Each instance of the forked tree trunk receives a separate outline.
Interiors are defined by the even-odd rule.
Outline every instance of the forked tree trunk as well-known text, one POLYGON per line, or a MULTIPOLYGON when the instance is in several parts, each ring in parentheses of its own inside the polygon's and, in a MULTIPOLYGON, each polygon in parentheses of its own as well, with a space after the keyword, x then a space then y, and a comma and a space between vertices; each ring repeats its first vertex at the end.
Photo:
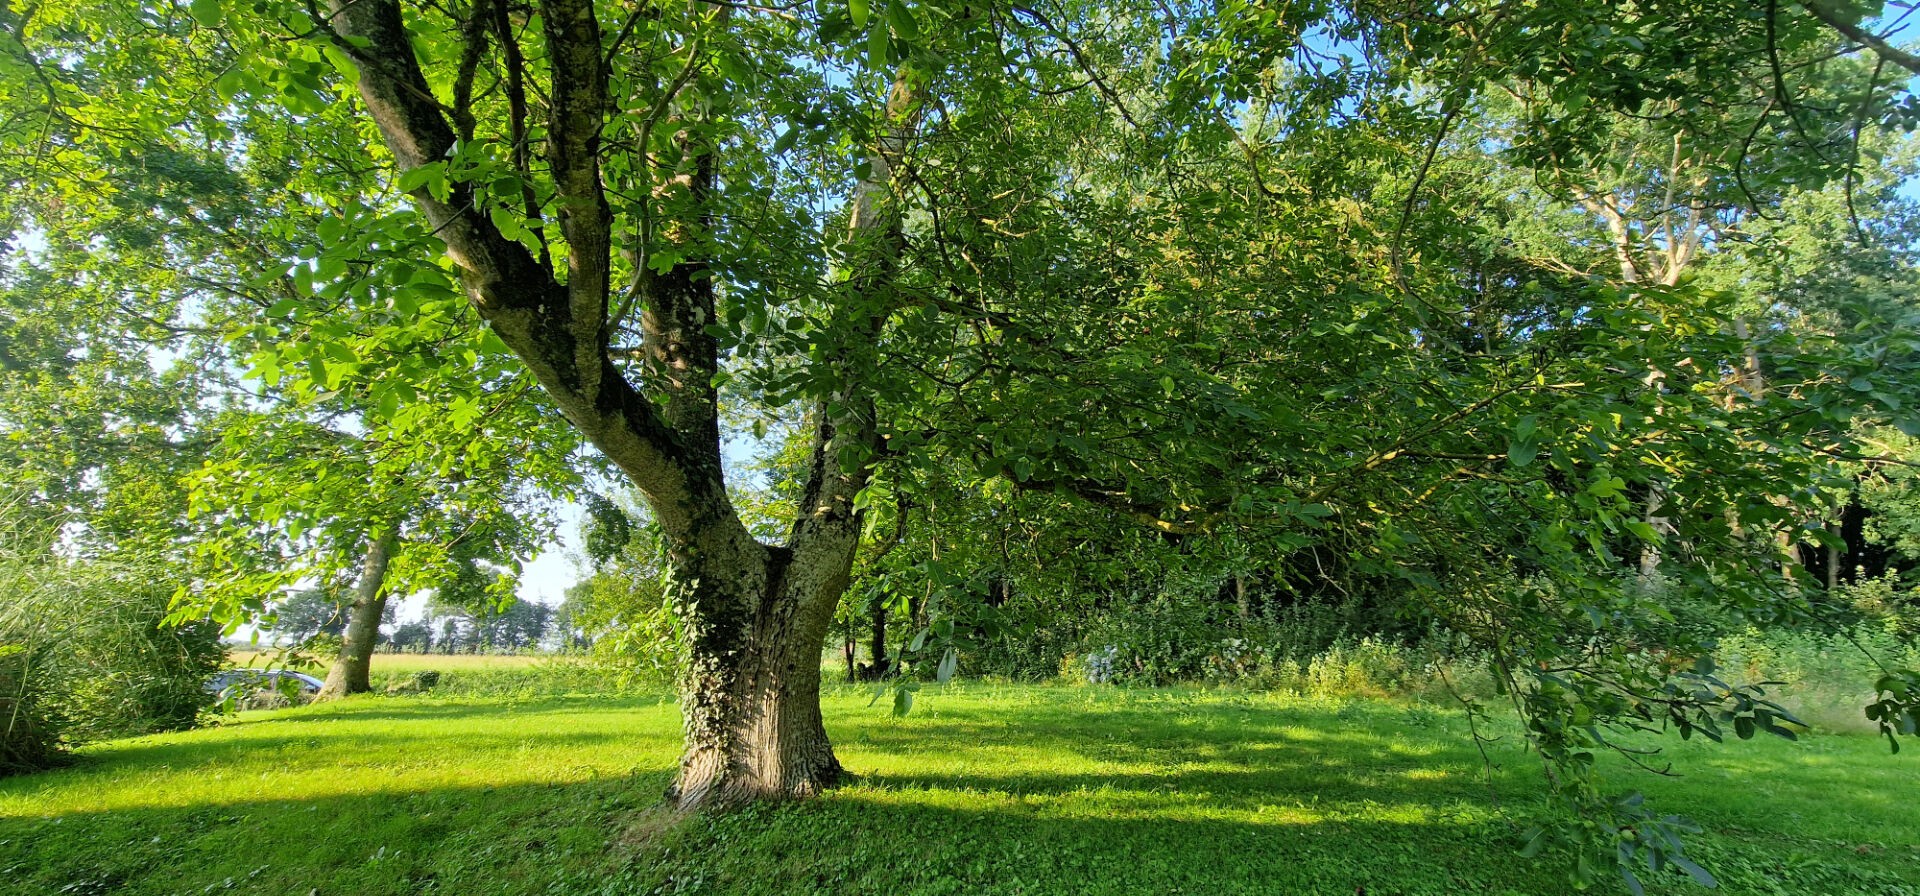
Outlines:
POLYGON ((853 556, 853 530, 841 523, 846 536, 802 540, 802 548, 770 547, 735 536, 669 549, 675 581, 689 583, 676 598, 687 643, 680 684, 686 747, 668 797, 681 810, 731 806, 758 800, 810 797, 837 783, 843 774, 825 730, 820 708, 821 658, 835 608, 845 588, 853 556))
POLYGON ((382 534, 371 541, 363 562, 340 652, 330 670, 317 699, 332 699, 370 691, 370 670, 371 656, 379 635, 379 627, 387 601, 385 586, 386 572, 396 543, 391 534, 382 534))
MULTIPOLYGON (((843 776, 822 723, 819 700, 820 659, 836 606, 848 583, 862 526, 854 503, 870 472, 863 462, 880 451, 875 408, 871 394, 854 385, 815 404, 813 452, 804 495, 785 546, 770 547, 753 540, 730 503, 719 466, 711 392, 678 428, 702 427, 702 444, 716 446, 690 477, 687 500, 654 500, 655 512, 672 511, 678 524, 669 528, 669 559, 676 585, 676 605, 686 639, 681 694, 686 743, 677 779, 667 795, 682 810, 816 795, 843 776)), ((857 185, 850 206, 847 295, 835 308, 833 330, 857 335, 842 372, 853 385, 863 364, 878 364, 873 355, 890 300, 892 263, 901 243, 899 213, 892 196, 894 164, 903 157, 921 102, 905 71, 889 93, 887 130, 869 158, 869 175, 857 185)), ((699 332, 712 309, 710 292, 698 306, 702 320, 689 319, 685 332, 699 332)), ((659 368, 672 371, 676 358, 661 357, 659 368)), ((649 332, 668 332, 663 323, 648 325, 649 332)), ((689 382, 708 382, 705 373, 689 382)))
MULTIPOLYGON (((440 193, 418 185, 410 195, 445 248, 476 311, 528 369, 567 418, 632 479, 667 538, 677 613, 686 637, 681 684, 687 746, 671 796, 680 809, 815 794, 841 775, 819 716, 819 658, 838 598, 845 589, 861 525, 853 500, 864 487, 880 443, 868 372, 878 367, 881 330, 901 301, 891 286, 895 259, 903 243, 895 174, 918 124, 925 82, 903 66, 889 94, 886 116, 849 204, 849 234, 839 262, 847 277, 826 329, 832 336, 825 371, 843 386, 817 403, 813 469, 785 548, 755 542, 730 503, 722 472, 715 379, 720 370, 713 283, 700 234, 711 227, 717 151, 701 128, 682 129, 686 158, 671 170, 643 171, 701 209, 691 219, 671 214, 660 239, 681 244, 679 259, 663 266, 637 256, 639 274, 619 291, 640 307, 644 373, 636 386, 609 350, 615 326, 612 248, 615 221, 601 164, 603 129, 617 111, 602 32, 592 0, 544 0, 539 4, 548 83, 545 153, 556 215, 522 222, 545 241, 566 246, 564 278, 553 255, 532 253, 503 229, 469 182, 453 178, 440 193)), ((399 0, 328 0, 326 21, 362 70, 355 87, 402 175, 443 162, 461 142, 421 65, 399 0)), ((467 46, 485 53, 486 41, 475 37, 467 46)))

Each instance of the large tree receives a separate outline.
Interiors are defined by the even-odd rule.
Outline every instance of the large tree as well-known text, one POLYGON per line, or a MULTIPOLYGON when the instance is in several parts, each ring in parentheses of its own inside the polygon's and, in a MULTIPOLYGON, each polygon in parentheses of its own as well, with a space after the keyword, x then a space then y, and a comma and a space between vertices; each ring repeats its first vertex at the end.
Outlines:
MULTIPOLYGON (((279 199, 320 216, 319 240, 256 278, 286 291, 267 316, 324 321, 297 344, 298 376, 333 391, 340 363, 371 377, 370 397, 433 372, 416 356, 371 351, 365 334, 465 319, 452 291, 644 498, 664 545, 681 632, 686 748, 672 796, 683 808, 814 793, 840 776, 817 703, 821 649, 877 496, 907 492, 941 466, 1035 497, 1103 510, 1174 538, 1245 529, 1282 546, 1340 533, 1348 563, 1388 577, 1503 654, 1536 743, 1591 803, 1592 719, 1709 729, 1722 702, 1741 731, 1773 720, 1747 690, 1661 677, 1651 664, 1595 674, 1649 656, 1628 621, 1659 612, 1609 575, 1636 545, 1679 546, 1662 569, 1727 588, 1729 608, 1761 615, 1782 603, 1760 581, 1774 551, 1752 532, 1796 524, 1768 495, 1813 489, 1829 420, 1885 410, 1911 382, 1911 354, 1850 355, 1832 339, 1781 347, 1773 369, 1796 385, 1762 401, 1727 402, 1717 364, 1742 352, 1711 296, 1677 283, 1621 283, 1528 263, 1429 181, 1451 131, 1475 120, 1490 90, 1528 98, 1517 128, 1478 140, 1539 171, 1577 169, 1602 156, 1617 116, 1662 108, 1687 146, 1725 117, 1692 112, 1752 101, 1745 83, 1773 83, 1752 137, 1699 164, 1722 167, 1803 148, 1791 179, 1812 185, 1850 171, 1810 125, 1825 62, 1853 51, 1858 11, 1742 3, 1384 5, 837 3, 774 8, 718 3, 343 1, 326 5, 194 3, 38 23, 5 14, 24 66, 13 85, 53 84, 42 119, 64 134, 82 110, 103 128, 113 112, 58 86, 84 79, 138 86, 137 140, 192 141, 214 158, 289 157, 297 187, 279 199), (726 476, 722 392, 788 412, 807 456, 784 533, 758 538, 726 476), (112 47, 122 35, 172 49, 167 79, 127 77, 149 63, 112 47), (1645 524, 1644 495, 1661 487, 1672 532, 1645 524)), ((1858 94, 1853 131, 1902 118, 1897 88, 1876 73, 1858 94)), ((1632 856, 1644 818, 1623 802, 1603 832, 1632 856)), ((1920 62, 1872 40, 1867 50, 1896 66, 1920 62)))

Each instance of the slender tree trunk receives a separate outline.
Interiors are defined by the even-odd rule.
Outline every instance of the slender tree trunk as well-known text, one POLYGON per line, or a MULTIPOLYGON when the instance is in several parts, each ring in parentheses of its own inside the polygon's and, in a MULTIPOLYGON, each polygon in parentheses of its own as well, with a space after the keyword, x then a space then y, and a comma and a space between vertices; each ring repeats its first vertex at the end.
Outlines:
POLYGON ((876 595, 871 606, 871 627, 869 643, 870 663, 869 675, 876 680, 884 676, 888 659, 887 642, 887 601, 884 595, 876 595))
MULTIPOLYGON (((1672 522, 1660 512, 1666 500, 1667 490, 1662 482, 1656 479, 1649 483, 1648 494, 1644 502, 1643 521, 1661 539, 1671 538, 1675 531, 1672 522)), ((1662 559, 1659 545, 1650 543, 1642 547, 1638 566, 1639 584, 1644 589, 1655 587, 1658 581, 1659 566, 1662 559)), ((1665 375, 1656 369, 1650 372, 1645 381, 1652 392, 1658 397, 1665 375)))
POLYGON ((849 614, 843 647, 843 655, 845 663, 847 682, 854 683, 858 681, 857 654, 857 642, 853 618, 849 614))
POLYGON ((386 605, 385 578, 390 558, 395 548, 395 536, 382 533, 370 542, 363 562, 340 652, 329 672, 318 699, 332 699, 370 691, 370 665, 372 652, 379 635, 379 626, 386 605))

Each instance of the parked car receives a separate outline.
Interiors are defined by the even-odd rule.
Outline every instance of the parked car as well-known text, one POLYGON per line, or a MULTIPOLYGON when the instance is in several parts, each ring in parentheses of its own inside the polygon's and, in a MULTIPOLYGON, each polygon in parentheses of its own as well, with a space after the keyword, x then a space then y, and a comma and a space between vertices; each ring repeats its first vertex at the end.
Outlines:
POLYGON ((207 679, 204 686, 207 691, 216 695, 223 702, 236 697, 248 696, 261 692, 279 693, 291 698, 296 696, 308 697, 319 692, 324 685, 324 681, 311 675, 287 670, 233 669, 217 673, 207 679))

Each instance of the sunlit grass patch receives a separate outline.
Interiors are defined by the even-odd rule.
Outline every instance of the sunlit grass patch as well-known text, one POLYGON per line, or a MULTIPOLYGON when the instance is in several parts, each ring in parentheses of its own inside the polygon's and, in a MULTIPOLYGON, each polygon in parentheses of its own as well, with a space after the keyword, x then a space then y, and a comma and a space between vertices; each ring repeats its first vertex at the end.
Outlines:
MULTIPOLYGON (((679 755, 679 713, 668 698, 368 698, 241 717, 216 729, 98 744, 72 769, 0 782, 0 891, 26 893, 245 893, 400 894, 667 893, 1221 893, 1436 894, 1569 892, 1561 866, 1518 858, 1515 822, 1541 811, 1537 766, 1509 729, 1490 747, 1491 779, 1459 713, 1386 703, 1186 690, 974 685, 926 689, 912 716, 896 718, 864 688, 830 688, 825 709, 842 761, 858 777, 820 800, 682 820, 653 810, 679 755)), ((1695 847, 1732 893, 1920 894, 1920 816, 1913 754, 1888 757, 1883 741, 1819 735, 1806 740, 1675 746, 1668 752, 1687 777, 1613 776, 1709 826, 1695 847)))

